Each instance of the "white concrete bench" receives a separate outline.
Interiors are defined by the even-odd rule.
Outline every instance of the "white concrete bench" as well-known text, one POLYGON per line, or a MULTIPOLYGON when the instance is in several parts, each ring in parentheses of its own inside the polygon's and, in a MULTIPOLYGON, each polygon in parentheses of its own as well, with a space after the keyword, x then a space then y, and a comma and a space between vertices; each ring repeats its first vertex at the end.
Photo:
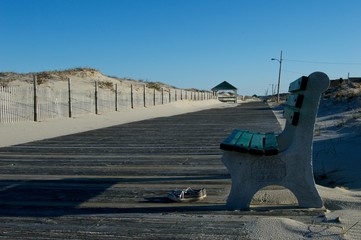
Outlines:
POLYGON ((248 210, 252 199, 256 192, 265 187, 271 185, 277 185, 282 186, 288 189, 294 194, 297 199, 299 207, 308 208, 319 208, 324 205, 316 189, 313 175, 312 160, 312 146, 315 120, 317 115, 320 96, 329 86, 329 79, 326 74, 319 72, 315 72, 307 77, 302 77, 291 83, 288 90, 291 94, 287 99, 284 111, 284 116, 286 119, 286 125, 281 134, 277 135, 273 133, 265 133, 265 134, 236 129, 221 143, 220 148, 224 150, 222 161, 230 173, 232 181, 231 190, 227 200, 227 207, 230 209, 248 210))

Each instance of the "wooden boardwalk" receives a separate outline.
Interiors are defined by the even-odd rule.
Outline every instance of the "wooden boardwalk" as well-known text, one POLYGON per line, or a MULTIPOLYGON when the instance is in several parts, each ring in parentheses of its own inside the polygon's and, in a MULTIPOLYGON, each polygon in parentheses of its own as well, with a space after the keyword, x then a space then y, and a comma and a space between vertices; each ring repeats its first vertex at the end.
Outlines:
POLYGON ((0 149, 0 239, 190 239, 235 239, 247 236, 242 226, 242 214, 225 210, 225 203, 231 183, 227 171, 220 160, 221 154, 219 143, 235 128, 263 131, 280 131, 279 125, 271 110, 262 102, 244 104, 236 107, 212 109, 170 117, 159 118, 115 126, 91 131, 13 146, 0 149), (166 197, 167 192, 177 188, 181 189, 188 187, 205 187, 209 196, 204 201, 189 203, 172 203, 166 197))

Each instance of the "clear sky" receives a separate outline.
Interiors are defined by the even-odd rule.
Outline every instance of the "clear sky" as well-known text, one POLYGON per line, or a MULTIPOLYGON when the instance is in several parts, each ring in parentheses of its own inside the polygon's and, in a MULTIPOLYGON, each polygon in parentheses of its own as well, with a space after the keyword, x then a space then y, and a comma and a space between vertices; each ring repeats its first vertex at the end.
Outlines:
POLYGON ((324 71, 331 79, 353 77, 361 77, 361 1, 357 0, 187 0, 0 0, 0 72, 11 71, 23 73, 51 70, 60 70, 77 67, 90 67, 98 69, 106 75, 163 82, 182 88, 196 88, 208 90, 225 80, 237 87, 240 94, 263 94, 277 84, 279 63, 270 58, 280 58, 280 51, 283 50, 281 85, 281 92, 287 92, 288 84, 302 75, 308 75, 314 71, 324 71))

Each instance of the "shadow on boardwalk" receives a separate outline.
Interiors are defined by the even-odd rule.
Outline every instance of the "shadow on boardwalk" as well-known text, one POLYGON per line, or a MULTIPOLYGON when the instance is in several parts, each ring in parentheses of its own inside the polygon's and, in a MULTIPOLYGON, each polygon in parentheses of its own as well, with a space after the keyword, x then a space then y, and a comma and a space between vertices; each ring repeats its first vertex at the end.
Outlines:
MULTIPOLYGON (((232 213, 225 211, 225 203, 230 187, 230 178, 220 159, 222 153, 218 144, 235 128, 263 131, 280 131, 279 125, 272 111, 262 102, 244 104, 234 107, 224 107, 170 117, 158 118, 131 123, 65 136, 13 146, 0 149, 0 221, 7 223, 0 226, 0 232, 6 232, 9 239, 27 237, 81 238, 89 236, 89 226, 93 226, 97 234, 108 232, 106 236, 127 237, 138 236, 148 238, 148 232, 155 223, 160 234, 153 233, 153 238, 169 236, 167 232, 170 228, 176 231, 185 226, 197 226, 201 228, 201 224, 213 225, 212 215, 219 214, 226 216, 223 220, 219 219, 217 228, 212 229, 212 234, 217 234, 221 237, 229 233, 224 229, 230 229, 239 224, 239 217, 231 218, 232 213), (199 202, 189 203, 170 203, 166 197, 168 191, 187 187, 197 188, 202 187, 207 189, 207 198, 199 202), (208 216, 206 222, 197 220, 197 215, 208 216), (183 225, 174 225, 173 217, 177 218, 183 225), (18 231, 12 231, 21 225, 18 231)), ((193 236, 199 236, 199 232, 195 230, 193 236)), ((101 234, 98 239, 108 238, 101 234)), ((238 236, 242 236, 243 232, 237 232, 238 236)))
MULTIPOLYGON (((197 181, 228 180, 228 175, 223 176, 207 176, 193 177, 139 178, 124 179, 120 178, 69 178, 58 180, 32 180, 24 181, 15 180, 1 181, 1 205, 0 216, 14 215, 19 216, 43 216, 52 217, 64 215, 83 214, 96 214, 135 213, 151 213, 197 211, 210 211, 225 210, 225 206, 221 205, 213 205, 208 204, 204 206, 197 204, 182 206, 169 200, 166 195, 160 196, 149 195, 148 197, 140 198, 138 200, 132 199, 133 203, 140 207, 125 207, 120 203, 115 203, 109 199, 112 196, 106 196, 102 202, 93 202, 92 199, 100 196, 113 186, 138 183, 142 184, 159 183, 168 183, 182 181, 197 181)), ((125 197, 125 191, 122 192, 120 197, 125 197)))

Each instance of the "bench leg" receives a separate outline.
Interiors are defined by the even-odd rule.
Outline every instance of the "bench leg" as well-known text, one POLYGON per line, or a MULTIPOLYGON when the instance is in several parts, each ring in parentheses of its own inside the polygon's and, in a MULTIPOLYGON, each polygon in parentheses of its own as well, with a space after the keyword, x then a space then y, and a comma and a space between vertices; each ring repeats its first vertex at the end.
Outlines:
POLYGON ((307 172, 309 172, 308 177, 307 176, 303 176, 303 178, 295 179, 294 184, 284 186, 286 187, 295 195, 298 201, 298 203, 299 207, 306 208, 322 208, 323 206, 323 202, 316 188, 314 181, 313 180, 312 171, 311 169, 307 172))
POLYGON ((311 166, 306 164, 300 165, 304 159, 294 155, 284 154, 280 154, 273 156, 259 156, 229 151, 224 151, 222 161, 227 168, 232 178, 232 186, 227 201, 227 207, 231 209, 248 210, 252 199, 256 192, 265 187, 271 185, 277 185, 282 186, 290 190, 297 198, 299 207, 308 208, 319 208, 323 207, 323 202, 319 195, 314 183, 311 166))
POLYGON ((249 163, 252 161, 246 157, 252 157, 252 155, 244 154, 240 154, 235 152, 228 151, 224 151, 224 154, 222 158, 222 161, 227 168, 230 173, 232 179, 232 183, 230 193, 227 199, 227 207, 230 209, 249 210, 250 203, 254 195, 258 189, 252 187, 252 183, 249 181, 251 177, 249 169, 250 169, 249 163), (243 159, 240 158, 240 155, 242 155, 243 159))
POLYGON ((250 204, 255 192, 249 189, 238 181, 237 180, 237 179, 232 178, 232 185, 230 193, 227 199, 227 203, 226 204, 228 209, 235 210, 233 209, 244 210, 249 210, 250 204))

